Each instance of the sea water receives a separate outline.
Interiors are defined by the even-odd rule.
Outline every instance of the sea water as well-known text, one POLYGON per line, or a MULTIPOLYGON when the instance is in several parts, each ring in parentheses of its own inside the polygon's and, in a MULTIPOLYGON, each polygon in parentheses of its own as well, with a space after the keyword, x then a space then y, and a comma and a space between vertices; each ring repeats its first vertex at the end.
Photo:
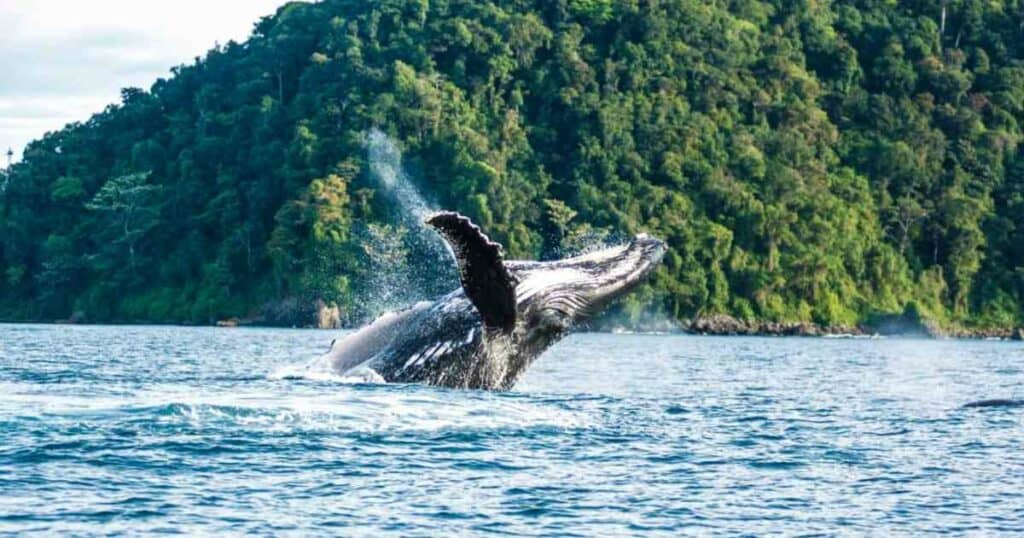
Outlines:
POLYGON ((664 335, 576 334, 547 352, 510 393, 448 390, 414 385, 364 384, 327 375, 298 378, 287 374, 322 352, 338 333, 291 330, 0 325, 0 534, 89 535, 127 534, 416 536, 527 535, 563 536, 797 534, 1014 534, 1024 529, 1024 408, 963 409, 973 399, 1024 398, 1024 345, 1007 342, 723 338, 664 335))

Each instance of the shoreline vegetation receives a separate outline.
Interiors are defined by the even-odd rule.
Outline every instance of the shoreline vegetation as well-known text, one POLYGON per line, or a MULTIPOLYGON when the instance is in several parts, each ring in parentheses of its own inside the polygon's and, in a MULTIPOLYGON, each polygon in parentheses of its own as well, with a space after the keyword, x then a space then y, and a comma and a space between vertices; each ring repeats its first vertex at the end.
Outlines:
POLYGON ((464 213, 504 247, 510 259, 555 259, 643 232, 664 239, 669 249, 654 278, 615 311, 626 327, 641 327, 646 312, 696 331, 714 333, 810 334, 872 330, 997 337, 1024 327, 1024 16, 1019 2, 881 2, 530 0, 364 1, 290 2, 256 24, 249 40, 219 45, 146 88, 124 88, 119 103, 27 145, 22 161, 0 173, 0 319, 150 320, 213 324, 220 320, 257 320, 270 326, 357 326, 390 304, 406 304, 452 290, 453 266, 439 260, 398 193, 407 188, 422 194, 429 206, 464 213))
MULTIPOLYGON (((986 328, 941 327, 934 323, 903 316, 888 316, 876 319, 872 323, 854 326, 824 326, 811 322, 780 322, 757 320, 741 320, 725 314, 714 314, 678 322, 666 319, 645 319, 625 324, 617 322, 616 317, 606 317, 584 325, 579 332, 601 332, 617 334, 670 334, 677 333, 707 336, 821 337, 830 338, 908 337, 913 338, 1024 341, 1024 327, 986 328)), ((343 325, 330 311, 318 317, 319 325, 287 325, 268 323, 263 320, 229 318, 212 324, 133 322, 116 322, 110 324, 127 326, 158 325, 189 327, 203 326, 228 329, 239 328, 287 328, 309 330, 354 330, 360 327, 343 325)), ((18 321, 0 320, 4 324, 104 325, 70 319, 53 321, 18 321)))
POLYGON ((759 336, 847 337, 898 336, 940 339, 994 339, 1024 341, 1024 328, 1015 327, 1001 328, 986 328, 940 327, 932 323, 897 320, 870 325, 846 326, 823 326, 808 322, 793 322, 787 323, 740 320, 727 315, 718 315, 699 318, 684 325, 683 331, 692 334, 714 335, 759 336))

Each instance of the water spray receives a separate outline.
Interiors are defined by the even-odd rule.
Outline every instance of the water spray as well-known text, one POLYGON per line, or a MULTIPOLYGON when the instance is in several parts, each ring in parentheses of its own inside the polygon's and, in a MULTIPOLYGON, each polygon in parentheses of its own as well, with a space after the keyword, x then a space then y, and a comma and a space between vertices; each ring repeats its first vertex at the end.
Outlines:
POLYGON ((448 244, 426 225, 425 220, 438 209, 426 201, 403 166, 402 153, 395 141, 380 129, 374 128, 365 134, 364 140, 371 178, 377 182, 380 192, 395 203, 397 217, 396 228, 369 226, 366 233, 368 253, 381 251, 388 255, 371 256, 373 267, 368 288, 373 295, 363 305, 369 313, 374 314, 403 305, 430 298, 440 290, 455 289, 458 285, 453 255, 448 244), (429 272, 414 270, 426 263, 432 265, 429 272))

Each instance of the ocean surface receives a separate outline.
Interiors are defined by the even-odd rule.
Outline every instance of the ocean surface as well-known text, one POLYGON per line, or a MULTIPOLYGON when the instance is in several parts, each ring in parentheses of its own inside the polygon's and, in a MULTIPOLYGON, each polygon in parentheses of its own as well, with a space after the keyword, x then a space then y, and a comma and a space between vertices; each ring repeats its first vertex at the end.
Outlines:
POLYGON ((0 325, 0 534, 85 535, 180 533, 198 535, 472 536, 479 535, 615 536, 861 534, 918 536, 926 533, 1009 535, 1024 531, 1024 408, 963 409, 969 401, 993 398, 1024 398, 1024 344, 1005 342, 735 338, 651 335, 576 334, 545 354, 511 393, 488 393, 403 385, 367 385, 336 378, 293 378, 305 362, 321 353, 339 333, 290 330, 0 325))

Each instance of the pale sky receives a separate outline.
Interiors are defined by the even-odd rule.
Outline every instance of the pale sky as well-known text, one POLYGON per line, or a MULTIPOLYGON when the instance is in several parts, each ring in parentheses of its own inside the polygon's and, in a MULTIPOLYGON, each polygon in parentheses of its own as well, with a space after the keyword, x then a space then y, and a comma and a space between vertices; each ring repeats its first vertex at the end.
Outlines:
MULTIPOLYGON (((6 154, 8 147, 13 148, 17 160, 26 144, 73 121, 83 121, 109 104, 118 101, 121 88, 133 86, 148 90, 158 77, 168 77, 170 68, 204 55, 217 42, 244 41, 260 17, 274 13, 287 0, 0 0, 0 152, 6 154)), ((6 156, 0 165, 6 166, 6 156)))

